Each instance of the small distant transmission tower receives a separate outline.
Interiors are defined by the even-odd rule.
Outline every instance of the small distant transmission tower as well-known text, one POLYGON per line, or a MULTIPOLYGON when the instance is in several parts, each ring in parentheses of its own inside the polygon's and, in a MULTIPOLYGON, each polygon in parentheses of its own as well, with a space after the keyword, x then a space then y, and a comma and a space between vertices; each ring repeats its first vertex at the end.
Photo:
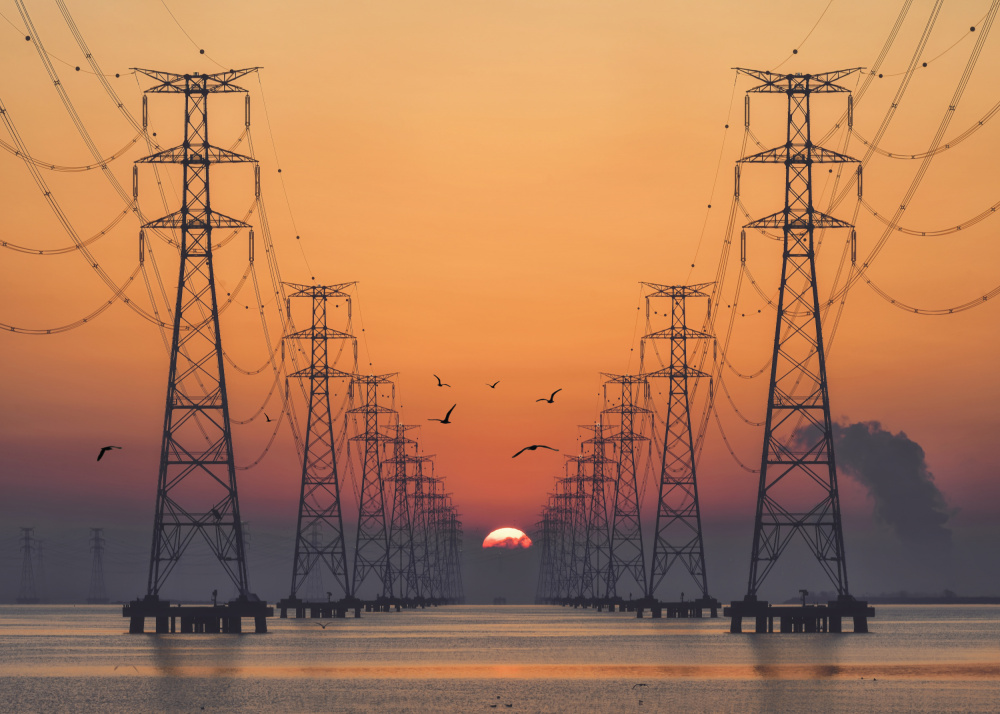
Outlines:
POLYGON ((411 497, 413 480, 409 466, 417 457, 407 454, 407 449, 417 446, 415 441, 406 437, 406 432, 417 427, 413 425, 396 424, 390 428, 392 449, 391 472, 392 494, 390 511, 388 569, 389 596, 402 598, 415 597, 419 589, 415 567, 414 554, 413 505, 411 497))
POLYGON ((537 585, 535 602, 539 604, 548 603, 554 596, 554 588, 556 561, 557 536, 555 516, 551 503, 543 508, 541 520, 535 524, 539 537, 541 549, 538 584, 537 585))
POLYGON ((352 380, 353 375, 333 368, 330 364, 329 340, 347 340, 355 345, 353 336, 327 327, 328 300, 333 299, 343 300, 350 310, 350 296, 342 291, 354 283, 329 286, 310 286, 289 284, 289 311, 291 298, 311 298, 312 318, 311 328, 288 335, 286 339, 309 340, 311 357, 309 367, 290 375, 309 380, 309 411, 303 455, 302 475, 290 599, 296 599, 314 571, 323 565, 330 570, 336 586, 346 597, 351 594, 342 516, 341 495, 333 426, 334 419, 330 402, 330 379, 352 380))
POLYGON ((17 604, 36 604, 40 602, 35 579, 33 563, 34 557, 34 547, 33 528, 22 527, 20 540, 22 556, 22 568, 20 589, 16 600, 17 604))
MULTIPOLYGON (((180 266, 174 320, 147 595, 147 601, 157 601, 163 585, 194 537, 201 535, 234 584, 241 599, 250 595, 238 498, 213 261, 212 232, 219 228, 250 228, 248 224, 214 211, 210 199, 210 166, 220 163, 255 163, 259 196, 259 170, 254 159, 209 144, 208 130, 208 97, 216 93, 246 92, 234 82, 257 69, 253 68, 210 74, 184 74, 134 69, 158 82, 144 93, 183 93, 185 100, 184 142, 179 146, 145 157, 136 163, 171 163, 183 166, 183 196, 180 211, 145 224, 143 229, 175 229, 180 231, 180 266)), ((247 100, 246 122, 249 127, 249 96, 247 100)), ((137 196, 137 179, 134 175, 134 192, 137 196)))
POLYGON ((581 596, 589 599, 606 597, 607 591, 607 576, 610 559, 610 536, 606 493, 607 485, 610 479, 606 472, 606 467, 609 462, 605 454, 605 447, 609 442, 604 435, 604 426, 600 422, 594 425, 581 427, 593 431, 593 436, 582 443, 582 447, 590 451, 584 455, 586 484, 588 488, 587 511, 585 530, 584 558, 581 568, 581 596))
POLYGON ((383 385, 391 385, 394 374, 384 375, 355 375, 354 387, 360 392, 361 406, 349 410, 349 413, 363 416, 364 430, 350 440, 363 443, 361 483, 359 497, 359 510, 352 582, 352 597, 358 597, 366 579, 373 574, 379 581, 379 594, 390 596, 391 586, 388 558, 389 547, 381 450, 384 443, 391 442, 392 437, 387 436, 380 431, 380 415, 386 420, 393 410, 379 404, 378 391, 383 385))
POLYGON ((810 96, 819 93, 848 93, 848 123, 852 120, 850 90, 835 83, 859 69, 850 69, 818 74, 776 74, 765 71, 737 69, 762 83, 748 91, 746 120, 749 125, 749 93, 777 93, 787 95, 787 139, 783 146, 742 158, 739 163, 776 163, 785 165, 786 184, 784 209, 752 222, 745 227, 782 229, 784 240, 783 255, 750 570, 746 601, 756 601, 760 587, 794 536, 801 536, 836 588, 840 600, 850 599, 845 557, 815 263, 814 229, 853 228, 850 224, 817 211, 813 208, 812 164, 852 162, 856 160, 811 143, 810 96))
POLYGON ((103 564, 104 543, 103 528, 91 528, 91 535, 90 544, 93 557, 89 590, 87 595, 86 602, 92 604, 101 604, 110 602, 106 591, 103 564))
POLYGON ((646 374, 648 378, 669 378, 669 392, 663 448, 657 513, 648 596, 652 599, 673 564, 679 563, 687 570, 705 599, 709 599, 708 592, 689 403, 689 381, 709 375, 688 365, 688 340, 711 339, 711 335, 686 327, 686 302, 689 297, 709 297, 705 290, 711 283, 686 286, 667 286, 645 283, 654 291, 646 298, 668 298, 671 303, 671 324, 669 328, 646 335, 644 339, 668 339, 670 344, 670 358, 668 367, 646 374))
POLYGON ((610 556, 607 573, 607 598, 619 598, 618 585, 623 574, 631 575, 640 596, 644 596, 647 590, 646 568, 642 538, 636 452, 639 444, 649 439, 640 432, 638 423, 649 410, 638 405, 647 401, 648 383, 643 375, 606 375, 605 390, 616 385, 620 396, 615 405, 604 409, 603 413, 618 415, 618 430, 612 437, 617 450, 614 500, 612 514, 610 545, 610 556))

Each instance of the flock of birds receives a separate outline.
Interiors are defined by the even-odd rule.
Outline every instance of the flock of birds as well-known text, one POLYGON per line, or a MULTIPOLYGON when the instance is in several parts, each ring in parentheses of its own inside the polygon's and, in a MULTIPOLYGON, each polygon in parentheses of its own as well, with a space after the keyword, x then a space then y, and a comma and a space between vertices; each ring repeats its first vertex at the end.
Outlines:
MULTIPOLYGON (((521 449, 511 457, 515 458, 526 451, 534 451, 540 448, 556 451, 560 449, 541 444, 532 444, 521 449)), ((442 424, 448 424, 452 423, 450 419, 452 413, 457 405, 457 402, 448 411, 443 419, 429 418, 428 421, 436 421, 442 424)), ((556 396, 563 388, 559 388, 552 392, 549 397, 536 399, 535 402, 544 402, 549 404, 553 404, 556 396)), ((438 375, 434 374, 438 387, 451 387, 449 383, 444 383, 438 375)), ((492 383, 485 384, 492 389, 496 389, 501 380, 498 380, 492 383)))

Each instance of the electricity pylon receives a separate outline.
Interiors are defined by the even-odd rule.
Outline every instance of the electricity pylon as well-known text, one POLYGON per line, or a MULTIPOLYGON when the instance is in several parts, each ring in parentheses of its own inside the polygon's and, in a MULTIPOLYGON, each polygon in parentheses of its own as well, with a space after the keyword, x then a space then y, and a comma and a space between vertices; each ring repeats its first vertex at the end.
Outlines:
POLYGON ((393 374, 383 375, 355 375, 353 384, 360 394, 361 406, 350 409, 348 413, 363 416, 364 430, 350 439, 362 443, 362 465, 357 532, 355 547, 351 596, 358 597, 366 579, 373 573, 378 581, 379 594, 390 596, 391 586, 388 559, 389 546, 385 502, 386 504, 381 453, 383 445, 392 439, 380 431, 380 416, 387 421, 394 410, 379 404, 378 392, 381 387, 392 384, 393 374))
POLYGON ((581 571, 581 596, 585 598, 598 598, 605 597, 607 593, 607 576, 610 559, 610 536, 606 494, 607 484, 611 480, 605 471, 609 462, 605 453, 605 448, 609 441, 604 435, 604 425, 599 423, 581 427, 593 431, 593 437, 582 442, 582 448, 588 450, 584 455, 585 475, 588 492, 586 507, 586 517, 584 555, 581 571))
POLYGON ((617 449, 615 469, 615 488, 610 535, 610 555, 607 572, 607 598, 619 598, 618 587, 621 577, 625 574, 631 575, 640 596, 644 596, 647 590, 646 568, 641 523, 636 451, 640 443, 649 439, 641 433, 639 422, 650 411, 639 405, 648 401, 648 382, 643 375, 618 375, 606 374, 605 390, 616 385, 617 403, 603 410, 603 414, 613 414, 618 416, 618 429, 610 438, 617 449))
POLYGON ((91 534, 90 545, 93 556, 90 583, 86 602, 92 604, 101 604, 109 602, 105 584, 103 565, 103 557, 104 547, 103 528, 91 528, 91 534))
POLYGON ((330 340, 347 340, 356 349, 354 336, 328 327, 328 303, 331 299, 342 300, 349 306, 351 297, 343 291, 353 282, 329 286, 289 284, 288 307, 289 312, 291 298, 307 298, 311 300, 312 319, 310 328, 288 335, 285 339, 308 340, 310 349, 310 365, 290 376, 309 380, 309 411, 303 453, 302 473, 290 599, 295 600, 310 578, 314 570, 324 567, 332 574, 335 585, 345 598, 351 593, 344 534, 333 415, 330 400, 330 379, 353 379, 353 373, 344 372, 331 366, 329 344, 330 340))
POLYGON ((413 479, 410 466, 416 457, 406 452, 416 448, 416 441, 406 437, 406 432, 418 426, 397 424, 390 427, 392 452, 388 479, 392 484, 392 494, 389 523, 388 579, 389 585, 388 595, 402 598, 415 597, 419 589, 416 574, 414 556, 413 505, 411 496, 413 479))
POLYGON ((35 580, 33 563, 34 557, 34 547, 33 528, 21 527, 22 534, 20 538, 22 555, 22 569, 20 587, 16 602, 20 604, 35 604, 40 602, 35 580))
POLYGON ((704 291, 711 283, 686 286, 667 286, 645 283, 654 290, 646 298, 669 298, 671 305, 671 324, 669 328, 646 335, 643 340, 669 340, 670 348, 669 366, 646 374, 647 378, 665 378, 669 380, 669 392, 663 445, 657 514, 649 583, 647 597, 653 597, 672 566, 678 563, 686 569, 700 590, 703 598, 709 599, 708 590, 690 413, 689 381, 709 375, 688 365, 688 340, 711 339, 711 335, 686 327, 686 302, 688 298, 710 296, 704 291))
POLYGON ((811 143, 810 96, 819 93, 851 93, 836 83, 859 68, 816 74, 782 74, 738 68, 739 72, 762 82, 748 93, 777 93, 787 95, 787 141, 781 146, 739 159, 741 163, 776 163, 785 165, 785 204, 782 210, 747 224, 747 228, 781 229, 783 233, 783 255, 750 570, 746 601, 756 601, 759 588, 795 535, 800 536, 834 584, 840 599, 850 599, 846 566, 815 263, 814 229, 851 228, 850 224, 822 213, 813 208, 812 164, 854 162, 852 158, 811 143))
POLYGON ((183 167, 183 199, 179 211, 145 224, 143 228, 180 230, 180 265, 176 305, 174 310, 171 351, 147 593, 147 600, 156 600, 163 585, 196 534, 202 536, 243 598, 250 594, 238 497, 213 260, 212 232, 218 228, 249 228, 248 224, 214 211, 210 198, 210 166, 220 163, 255 163, 255 159, 209 144, 208 97, 216 93, 246 93, 235 81, 257 70, 253 68, 210 74, 179 74, 141 69, 134 70, 157 81, 145 94, 177 93, 185 95, 183 144, 140 159, 137 163, 172 163, 183 167))

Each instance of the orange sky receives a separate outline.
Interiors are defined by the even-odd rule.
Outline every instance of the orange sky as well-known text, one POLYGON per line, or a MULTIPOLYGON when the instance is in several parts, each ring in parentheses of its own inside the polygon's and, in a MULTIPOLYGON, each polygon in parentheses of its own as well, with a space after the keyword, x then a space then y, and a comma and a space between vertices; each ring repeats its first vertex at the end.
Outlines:
MULTIPOLYGON (((516 526, 530 531, 564 458, 549 451, 509 456, 531 442, 575 452, 579 425, 594 421, 601 373, 635 370, 639 280, 672 284, 713 280, 721 246, 742 129, 744 78, 734 84, 733 66, 772 69, 801 47, 781 71, 821 71, 873 63, 897 14, 898 4, 837 0, 804 43, 827 1, 677 3, 588 1, 296 3, 169 1, 170 9, 205 54, 186 38, 159 1, 67 3, 88 43, 126 105, 138 116, 141 99, 129 66, 185 71, 261 65, 260 79, 245 79, 253 104, 253 135, 275 244, 285 281, 359 282, 362 368, 398 373, 397 395, 404 422, 420 424, 419 436, 470 527, 516 526), (452 425, 430 423, 457 402, 452 425), (534 402, 562 387, 554 405, 534 402), (434 372, 454 387, 435 387, 434 372)), ((158 330, 118 304, 90 325, 56 337, 0 334, 3 376, 0 447, 4 522, 72 511, 81 523, 95 517, 144 521, 152 512, 168 356, 158 330), (91 453, 106 442, 126 446, 98 470, 91 453)), ((999 426, 997 302, 948 318, 905 315, 860 285, 850 296, 828 367, 833 414, 851 420, 876 420, 920 443, 959 524, 995 518, 1000 502, 993 438, 999 426)), ((869 273, 884 289, 906 302, 933 308, 963 302, 997 285, 997 219, 943 238, 892 237, 869 273)), ((1 98, 35 157, 68 166, 91 161, 47 78, 12 1, 2 0, 0 28, 1 98)), ((4 251, 0 263, 0 322, 33 327, 72 322, 107 299, 107 289, 78 255, 42 257, 4 251)), ((946 5, 923 56, 930 64, 917 72, 883 142, 890 151, 925 151, 951 96, 989 2, 946 5)), ((962 144, 936 158, 901 223, 930 231, 967 219, 997 201, 1000 127, 995 120, 962 144)), ((134 135, 90 73, 54 4, 28 3, 38 30, 67 90, 102 153, 114 151, 134 135)), ((19 159, 1 153, 2 231, 8 241, 43 248, 69 244, 19 159)), ((287 430, 258 467, 239 476, 246 518, 284 523, 295 511, 300 469, 287 430)), ((713 427, 700 468, 705 517, 751 523, 756 479, 734 465, 713 427)), ((99 230, 123 207, 103 177, 92 172, 44 175, 82 236, 99 230)), ((916 1, 876 83, 856 109, 857 131, 869 137, 884 116, 931 8, 916 1)), ((767 358, 775 320, 747 286, 730 353, 738 369, 756 370, 767 358)), ((995 103, 1000 44, 992 35, 946 135, 951 138, 973 124, 995 103)), ((256 369, 267 356, 249 287, 223 319, 223 340, 239 365, 256 369)), ((876 157, 865 169, 865 197, 878 211, 893 211, 918 164, 876 157)), ((124 280, 136 265, 138 221, 130 215, 93 250, 114 279, 124 280)), ((779 169, 752 166, 743 172, 743 200, 756 217, 781 208, 782 180, 779 169)), ((216 209, 240 217, 252 200, 252 172, 237 166, 212 173, 216 209)), ((783 99, 755 96, 752 129, 766 146, 783 142, 783 99)), ((234 417, 251 415, 271 385, 266 373, 255 378, 229 375, 234 417)), ((212 103, 212 139, 227 147, 241 130, 242 99, 220 98, 212 103)), ((179 98, 151 98, 150 125, 165 145, 176 142, 181 126, 179 98)), ((749 265, 768 292, 775 289, 780 257, 764 238, 748 236, 749 265)), ((722 418, 741 459, 759 463, 761 435, 722 408, 722 418)), ((246 240, 240 237, 217 255, 220 288, 231 289, 246 268, 246 240)), ((257 422, 235 430, 238 464, 257 458, 271 426, 257 422)), ((735 397, 751 418, 761 418, 767 384, 729 379, 735 397)), ((813 118, 822 135, 843 108, 843 97, 816 99, 813 118)), ((845 513, 870 521, 870 507, 860 486, 844 482, 845 513)), ((865 254, 884 228, 862 209, 857 220, 859 252, 865 254)), ((821 294, 846 236, 837 235, 820 259, 821 294)), ((141 201, 150 216, 161 214, 151 173, 142 170, 141 201)), ((169 245, 154 244, 169 290, 176 282, 169 245)), ((111 167, 126 188, 138 147, 111 167)), ((848 199, 835 213, 849 221, 856 203, 848 199)), ((828 177, 817 174, 816 189, 826 203, 828 177)), ((148 306, 141 282, 128 294, 148 306)))

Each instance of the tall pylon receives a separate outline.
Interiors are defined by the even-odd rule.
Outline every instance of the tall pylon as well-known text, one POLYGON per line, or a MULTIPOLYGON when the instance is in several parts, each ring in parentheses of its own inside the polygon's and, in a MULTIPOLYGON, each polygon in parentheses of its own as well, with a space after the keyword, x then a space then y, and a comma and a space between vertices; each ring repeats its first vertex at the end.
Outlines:
POLYGON ((603 598, 607 593, 607 576, 610 560, 610 534, 606 493, 610 478, 607 474, 609 462, 604 449, 610 441, 604 437, 604 425, 600 420, 597 424, 580 427, 592 431, 593 436, 582 442, 587 492, 584 556, 581 568, 581 596, 588 599, 603 598))
POLYGON ((421 455, 414 458, 413 462, 414 472, 412 478, 412 511, 411 518, 413 530, 413 566, 416 584, 416 596, 426 598, 431 597, 432 583, 431 565, 432 545, 428 539, 428 533, 431 526, 430 504, 432 500, 432 491, 437 480, 433 475, 433 457, 429 455, 421 455), (425 466, 429 467, 431 475, 425 474, 425 466))
POLYGON ((857 160, 813 144, 811 137, 810 97, 819 93, 846 93, 848 97, 848 123, 852 121, 850 90, 836 83, 860 68, 816 74, 783 74, 736 68, 761 83, 748 90, 746 120, 749 127, 749 94, 754 93, 776 93, 787 95, 787 141, 781 146, 742 158, 740 164, 771 163, 784 164, 786 183, 784 209, 750 223, 745 227, 783 230, 783 254, 750 569, 746 601, 756 601, 760 586, 795 536, 800 536, 835 586, 839 599, 850 599, 846 566, 815 262, 814 229, 853 228, 850 224, 817 211, 813 206, 812 164, 853 162, 857 160))
POLYGON ((409 598, 416 597, 419 590, 415 569, 412 486, 413 482, 412 465, 417 457, 407 452, 415 449, 417 442, 406 437, 406 432, 415 429, 416 425, 394 424, 389 429, 391 439, 392 455, 389 466, 387 479, 391 484, 392 493, 389 522, 388 578, 390 597, 409 598))
POLYGON ((640 512, 641 508, 637 468, 638 461, 637 450, 641 443, 649 439, 641 433, 641 421, 650 411, 640 405, 648 402, 648 382, 643 375, 623 375, 605 374, 605 403, 608 403, 608 391, 617 396, 612 406, 605 408, 602 414, 617 417, 617 429, 610 436, 617 450, 615 469, 615 486, 610 535, 610 554, 607 573, 607 598, 617 598, 622 594, 618 592, 619 582, 623 575, 630 575, 638 592, 631 595, 643 596, 647 590, 647 580, 640 512))
POLYGON ((352 597, 359 597, 366 580, 373 574, 378 583, 376 594, 390 596, 391 586, 388 559, 389 543, 382 455, 383 446, 393 438, 380 431, 395 413, 392 409, 379 404, 379 389, 392 383, 395 374, 380 375, 354 375, 355 399, 360 399, 361 405, 347 412, 362 417, 364 429, 350 439, 362 444, 362 463, 358 518, 351 591, 352 597))
POLYGON ((34 604, 39 603, 40 599, 36 583, 34 569, 34 552, 35 540, 33 536, 33 528, 22 527, 20 539, 22 558, 22 567, 20 587, 16 600, 17 604, 34 604))
MULTIPOLYGON (((180 230, 180 264, 176 305, 174 310, 171 350, 147 592, 147 600, 157 600, 165 582, 196 535, 201 535, 243 598, 250 594, 238 497, 213 260, 212 232, 218 228, 250 228, 248 224, 214 211, 210 198, 210 166, 220 163, 254 163, 259 196, 259 171, 255 159, 209 144, 208 99, 212 93, 247 93, 234 83, 257 68, 234 70, 213 74, 180 74, 133 68, 158 82, 144 94, 144 124, 146 94, 176 93, 184 95, 184 143, 140 159, 137 163, 175 163, 183 167, 183 199, 179 211, 145 224, 142 228, 180 230)), ((245 122, 249 125, 249 95, 245 122)), ((140 232, 140 251, 145 236, 140 232)), ((133 189, 137 196, 137 173, 133 189)))
POLYGON ((328 304, 330 300, 344 301, 350 323, 350 296, 343 291, 354 283, 313 286, 290 284, 286 309, 291 312, 291 298, 308 298, 311 302, 311 326, 285 337, 294 340, 309 340, 310 362, 308 367, 289 376, 309 380, 309 411, 303 453, 302 473, 290 599, 296 600, 313 571, 324 567, 330 571, 340 599, 351 594, 344 533, 333 414, 330 399, 330 380, 352 380, 354 365, 350 373, 339 370, 331 365, 329 342, 333 340, 348 341, 356 353, 356 343, 353 335, 328 327, 328 304))
POLYGON ((102 604, 110 601, 106 590, 103 566, 104 541, 103 534, 103 528, 91 528, 90 544, 92 555, 92 565, 90 582, 86 602, 92 604, 102 604))
POLYGON ((686 311, 688 298, 710 298, 706 290, 712 283, 683 286, 669 286, 645 283, 652 291, 647 297, 647 307, 653 298, 669 298, 671 306, 671 327, 644 336, 643 348, 646 340, 669 340, 670 348, 669 364, 663 368, 646 374, 647 378, 664 378, 669 380, 669 392, 663 443, 656 524, 647 598, 655 598, 657 590, 673 565, 678 563, 689 573, 705 600, 709 599, 690 412, 689 381, 709 375, 688 365, 688 341, 693 340, 709 340, 712 336, 687 326, 686 311))

